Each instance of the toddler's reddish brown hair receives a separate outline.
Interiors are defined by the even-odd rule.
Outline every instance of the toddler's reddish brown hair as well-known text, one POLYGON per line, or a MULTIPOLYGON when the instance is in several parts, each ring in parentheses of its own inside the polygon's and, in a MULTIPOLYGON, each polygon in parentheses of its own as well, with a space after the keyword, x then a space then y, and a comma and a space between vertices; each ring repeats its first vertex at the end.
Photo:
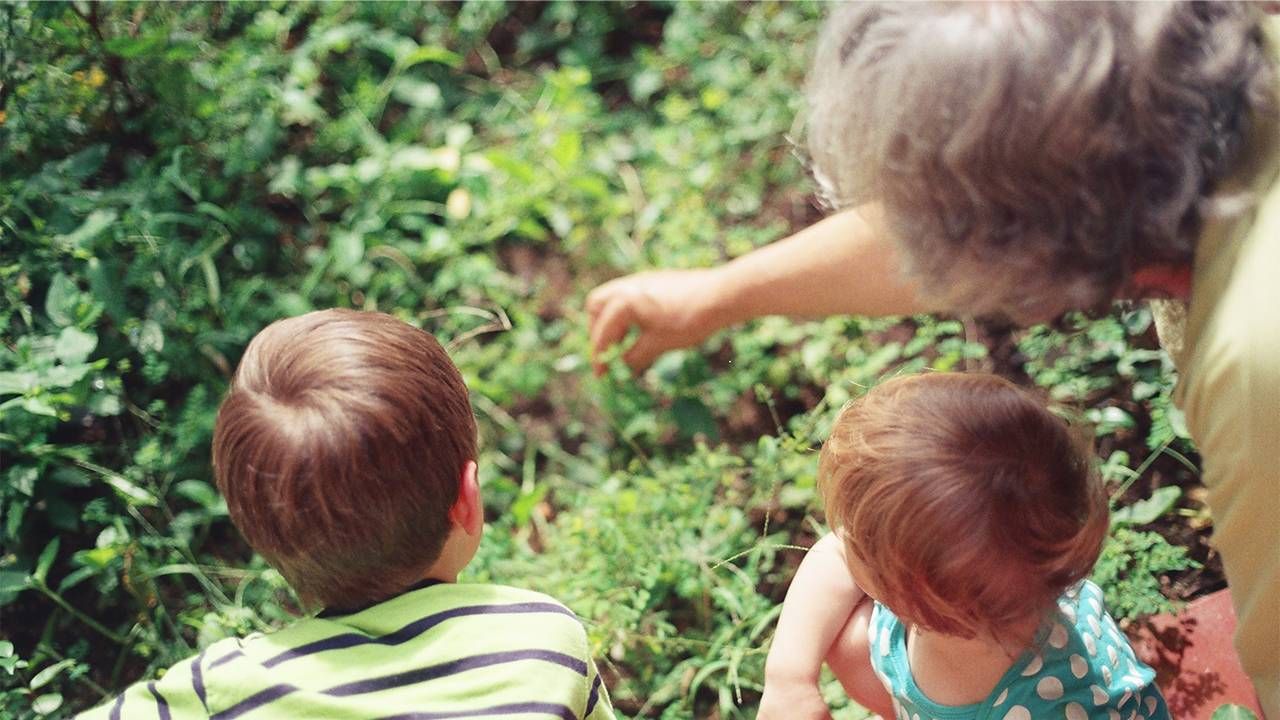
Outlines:
POLYGON ((279 570, 304 601, 332 608, 349 608, 392 596, 416 582, 439 555, 452 527, 447 514, 456 500, 462 469, 476 454, 476 428, 463 378, 434 337, 387 314, 335 309, 315 312, 271 323, 250 342, 217 416, 213 444, 214 472, 233 520, 251 546, 279 570))
POLYGON ((999 636, 1000 629, 1050 607, 1064 590, 1090 574, 1108 527, 1108 509, 1099 479, 1092 469, 1090 445, 1031 394, 998 377, 984 374, 935 373, 897 378, 880 384, 842 410, 820 456, 819 479, 829 524, 841 534, 846 550, 866 568, 878 599, 906 622, 940 633, 970 637, 984 632, 999 636))

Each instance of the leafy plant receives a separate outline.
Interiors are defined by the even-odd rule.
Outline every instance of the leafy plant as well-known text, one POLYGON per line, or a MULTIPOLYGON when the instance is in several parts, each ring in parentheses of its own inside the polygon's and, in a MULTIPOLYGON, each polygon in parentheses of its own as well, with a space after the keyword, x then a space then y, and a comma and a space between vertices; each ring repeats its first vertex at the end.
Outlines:
POLYGON ((1172 545, 1159 534, 1149 531, 1139 531, 1123 526, 1114 528, 1103 549, 1091 578, 1103 589, 1107 608, 1117 619, 1129 618, 1176 610, 1175 606, 1163 593, 1160 578, 1169 573, 1199 566, 1196 562, 1188 558, 1186 548, 1172 545))

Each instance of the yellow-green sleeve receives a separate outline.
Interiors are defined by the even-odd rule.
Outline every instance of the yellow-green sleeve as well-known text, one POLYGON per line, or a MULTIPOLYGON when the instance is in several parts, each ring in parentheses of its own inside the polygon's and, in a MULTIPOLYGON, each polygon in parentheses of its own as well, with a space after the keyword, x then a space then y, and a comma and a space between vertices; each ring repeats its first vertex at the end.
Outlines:
POLYGON ((137 682, 119 695, 90 710, 75 716, 77 720, 206 720, 209 716, 206 705, 205 689, 203 683, 204 653, 171 666, 159 679, 137 682))
POLYGON ((1214 522, 1212 542, 1220 552, 1238 618, 1236 645, 1244 668, 1251 677, 1267 716, 1280 719, 1280 275, 1280 183, 1272 182, 1250 223, 1211 225, 1198 250, 1186 345, 1182 356, 1179 395, 1189 429, 1203 457, 1203 477, 1214 522))
MULTIPOLYGON (((1270 329, 1259 327, 1252 334, 1242 330, 1229 336, 1238 346, 1218 348, 1200 371, 1205 374, 1187 403, 1188 425, 1203 455, 1203 482, 1209 490, 1209 505, 1214 519, 1213 544, 1221 554, 1238 616, 1236 643, 1243 666, 1253 680, 1268 717, 1280 717, 1280 331, 1274 314, 1280 305, 1271 305, 1270 329)), ((1260 306, 1253 318, 1262 322, 1260 306)))
POLYGON ((584 717, 584 720, 614 720, 615 716, 602 678, 593 660, 588 659, 588 671, 587 675, 588 699, 584 717))

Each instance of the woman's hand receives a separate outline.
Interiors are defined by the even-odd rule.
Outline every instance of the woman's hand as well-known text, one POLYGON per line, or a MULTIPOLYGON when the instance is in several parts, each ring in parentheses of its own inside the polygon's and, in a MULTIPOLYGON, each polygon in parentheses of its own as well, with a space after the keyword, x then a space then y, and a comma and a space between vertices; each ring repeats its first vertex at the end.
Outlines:
POLYGON ((639 273, 608 282, 592 291, 586 300, 596 374, 602 373, 601 353, 625 337, 632 326, 639 328, 638 341, 622 357, 633 370, 643 370, 666 351, 698 344, 721 328, 770 314, 812 319, 840 313, 876 316, 907 314, 929 311, 917 298, 915 284, 900 274, 896 246, 883 231, 883 214, 875 204, 842 211, 787 238, 755 250, 719 267, 701 270, 671 270, 639 273))
POLYGON ((638 273, 613 280, 594 289, 587 297, 586 308, 589 316, 591 348, 595 373, 602 374, 604 367, 599 359, 603 352, 624 338, 633 325, 640 331, 635 344, 624 353, 623 359, 635 372, 645 369, 658 357, 667 351, 699 344, 728 322, 719 305, 722 280, 719 269, 667 270, 638 273))

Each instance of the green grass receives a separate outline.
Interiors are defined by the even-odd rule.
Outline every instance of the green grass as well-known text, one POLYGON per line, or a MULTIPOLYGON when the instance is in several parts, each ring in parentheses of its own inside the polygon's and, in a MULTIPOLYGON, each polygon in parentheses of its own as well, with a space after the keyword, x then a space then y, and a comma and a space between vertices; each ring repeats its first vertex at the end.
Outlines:
MULTIPOLYGON (((817 217, 803 164, 793 149, 803 72, 823 8, 792 3, 613 5, 554 2, 545 6, 328 4, 0 4, 0 293, 0 595, 0 714, 16 718, 65 716, 219 638, 285 624, 296 604, 280 578, 240 542, 211 483, 208 452, 214 410, 246 341, 272 319, 326 306, 380 309, 425 327, 447 342, 471 389, 482 435, 481 475, 491 524, 469 576, 550 591, 584 617, 619 710, 638 717, 753 717, 777 607, 802 550, 822 528, 814 493, 815 449, 840 405, 882 376, 925 368, 1011 371, 1099 424, 1099 449, 1120 505, 1195 476, 1172 457, 1195 458, 1168 398, 1173 384, 1167 357, 1153 349, 1145 309, 982 341, 975 326, 948 319, 791 321, 770 317, 665 358, 639 379, 614 366, 603 380, 589 376, 583 296, 599 281, 640 268, 708 266, 783 236, 817 217)), ((1109 552, 1107 590, 1134 612, 1166 605, 1165 589, 1127 580, 1185 566, 1162 537, 1126 533, 1109 552)), ((861 717, 828 682, 838 717, 861 717)))

